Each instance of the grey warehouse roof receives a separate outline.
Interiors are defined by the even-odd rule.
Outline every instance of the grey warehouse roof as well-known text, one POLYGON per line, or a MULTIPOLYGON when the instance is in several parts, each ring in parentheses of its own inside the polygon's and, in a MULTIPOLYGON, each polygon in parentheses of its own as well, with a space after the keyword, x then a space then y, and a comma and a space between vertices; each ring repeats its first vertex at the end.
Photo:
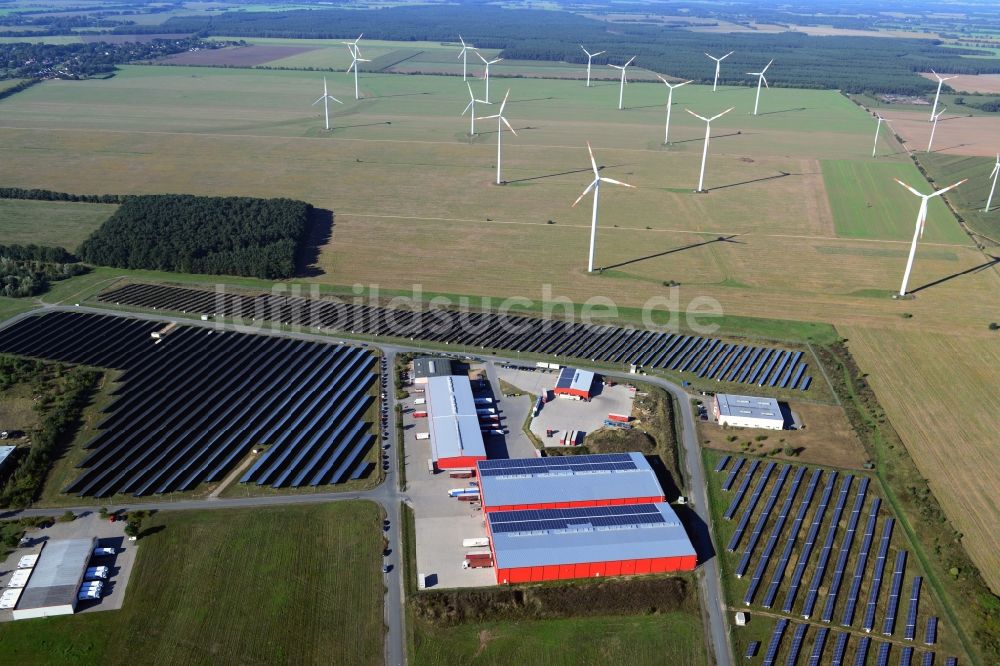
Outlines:
POLYGON ((556 388, 577 390, 589 392, 594 380, 594 372, 566 367, 560 371, 560 375, 556 384, 556 388))
POLYGON ((493 512, 487 514, 497 568, 502 569, 538 566, 690 556, 696 553, 682 525, 670 506, 664 502, 587 508, 493 512))
POLYGON ((67 605, 75 605, 79 586, 96 542, 95 538, 50 540, 46 544, 17 605, 17 610, 67 605))
POLYGON ((486 453, 470 382, 467 376, 445 376, 428 378, 425 394, 427 399, 429 431, 434 459, 475 456, 485 457, 486 453))
POLYGON ((783 417, 777 400, 770 398, 764 398, 720 393, 716 395, 719 407, 719 415, 754 418, 768 420, 783 421, 783 417))
POLYGON ((480 485, 484 506, 502 506, 663 496, 663 491, 652 469, 641 453, 626 453, 480 461, 478 465, 480 485))
POLYGON ((447 376, 453 374, 452 364, 450 360, 445 358, 429 357, 420 357, 413 360, 413 373, 415 378, 422 378, 440 376, 447 376))

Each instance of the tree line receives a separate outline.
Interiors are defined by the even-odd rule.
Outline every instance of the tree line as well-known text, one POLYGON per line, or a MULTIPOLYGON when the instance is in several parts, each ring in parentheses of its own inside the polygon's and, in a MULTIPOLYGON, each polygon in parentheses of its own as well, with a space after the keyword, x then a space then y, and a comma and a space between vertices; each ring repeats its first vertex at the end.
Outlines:
POLYGON ((280 279, 295 275, 296 260, 305 241, 308 221, 313 206, 304 202, 287 199, 264 199, 244 197, 200 197, 188 195, 141 195, 125 197, 119 209, 81 244, 77 255, 87 263, 133 269, 144 269, 191 273, 235 275, 265 279, 280 279))
POLYGON ((610 23, 570 13, 541 10, 514 10, 467 3, 459 6, 396 7, 376 10, 315 9, 268 12, 228 12, 215 16, 175 16, 155 29, 241 37, 323 38, 338 39, 355 37, 363 31, 367 38, 406 41, 456 42, 458 33, 480 48, 500 49, 504 58, 586 63, 579 44, 584 43, 590 51, 604 50, 609 53, 595 60, 598 64, 623 62, 635 54, 637 66, 703 83, 711 82, 715 67, 703 54, 736 51, 723 65, 722 84, 753 84, 744 72, 757 71, 774 57, 775 65, 769 72, 770 84, 791 87, 838 89, 854 93, 891 93, 913 95, 929 92, 935 85, 916 74, 931 69, 963 74, 1000 73, 1000 59, 962 57, 989 53, 972 48, 944 48, 936 40, 841 36, 817 37, 799 33, 701 33, 655 25, 610 23))

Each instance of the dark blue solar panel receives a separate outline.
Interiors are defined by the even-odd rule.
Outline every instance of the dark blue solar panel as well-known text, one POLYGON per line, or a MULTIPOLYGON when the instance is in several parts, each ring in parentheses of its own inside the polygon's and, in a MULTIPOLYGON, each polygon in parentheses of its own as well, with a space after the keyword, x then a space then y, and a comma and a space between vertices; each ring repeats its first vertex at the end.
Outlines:
POLYGON ((904 638, 910 640, 915 639, 915 634, 920 594, 922 581, 922 577, 918 576, 914 578, 911 590, 911 594, 909 602, 907 619, 904 631, 904 638))
POLYGON ((845 569, 848 557, 851 549, 869 481, 866 476, 862 479, 855 497, 855 501, 838 557, 826 602, 821 618, 825 622, 830 622, 845 569))
MULTIPOLYGON (((746 573, 749 563, 765 524, 769 518, 785 480, 790 470, 789 466, 783 465, 778 478, 761 512, 736 570, 737 577, 741 577, 746 573)), ((734 533, 734 539, 738 536, 734 533)))
POLYGON ((480 475, 484 477, 505 476, 569 472, 610 471, 626 471, 639 469, 629 455, 624 453, 600 454, 519 459, 498 459, 481 461, 478 466, 480 475))
MULTIPOLYGON (((749 467, 732 501, 725 511, 723 516, 727 519, 731 519, 737 509, 743 498, 755 472, 759 465, 759 461, 754 460, 749 467)), ((752 496, 750 505, 744 515, 749 521, 749 514, 759 499, 761 490, 769 477, 776 464, 772 462, 767 464, 762 478, 758 483, 752 496)), ((742 536, 742 530, 738 527, 734 537, 737 544, 739 540, 736 535, 742 536)), ((745 521, 741 520, 741 524, 745 530, 745 521)), ((733 543, 732 539, 729 543, 733 543)))
POLYGON ((957 666, 958 662, 958 658, 952 656, 947 658, 945 662, 946 666, 957 666))
POLYGON ((786 666, 794 666, 797 662, 804 638, 809 625, 807 624, 801 624, 796 626, 789 652, 786 661, 786 666))
POLYGON ((666 520, 653 504, 628 505, 576 508, 494 512, 487 515, 493 533, 531 532, 554 530, 588 529, 590 528, 662 524, 666 520))
POLYGON ((735 481, 736 477, 746 461, 746 458, 737 458, 726 479, 722 485, 722 490, 729 491, 735 481))
POLYGON ((842 619, 842 626, 848 626, 852 624, 861 584, 866 568, 878 515, 878 511, 880 504, 879 498, 875 498, 872 503, 852 581, 842 619))
POLYGON ((923 666, 933 666, 934 662, 935 653, 931 652, 923 652, 922 662, 923 666))
POLYGON ((890 654, 891 644, 889 643, 880 643, 877 654, 876 666, 888 666, 888 663, 890 654))
POLYGON ((883 625, 883 634, 889 636, 893 633, 895 626, 907 557, 907 551, 902 550, 897 553, 891 584, 887 607, 883 625))
POLYGON ((756 566, 749 586, 744 598, 744 604, 751 605, 765 570, 769 562, 794 502, 795 497, 806 468, 800 467, 796 472, 789 494, 783 503, 771 532, 756 566))
POLYGON ((826 536, 824 545, 821 551, 819 559, 808 589, 802 612, 803 617, 807 619, 811 616, 818 598, 818 591, 824 576, 826 567, 830 557, 839 523, 853 479, 849 474, 842 481, 838 499, 833 512, 826 536))
POLYGON ((724 471, 726 467, 731 459, 731 456, 726 455, 721 458, 717 464, 714 470, 715 472, 719 472, 724 471))
POLYGON ((849 634, 845 633, 839 633, 835 642, 831 662, 831 666, 842 666, 844 657, 846 650, 849 634))
POLYGON ((870 638, 866 636, 860 638, 855 655, 854 665, 857 666, 866 666, 865 665, 870 644, 870 638))
POLYGON ((938 619, 935 615, 928 618, 925 634, 924 642, 928 645, 936 644, 938 619))
POLYGON ((881 537, 868 597, 862 624, 862 630, 870 632, 874 626, 876 609, 883 577, 889 545, 893 529, 894 519, 890 517, 886 520, 881 537))
POLYGON ((778 619, 775 626, 762 662, 764 666, 773 666, 779 647, 788 624, 788 619, 778 619))
POLYGON ((745 654, 745 658, 750 659, 756 656, 760 646, 760 641, 751 641, 749 645, 745 654))
POLYGON ((819 479, 822 475, 822 471, 817 469, 813 473, 805 493, 801 501, 795 518, 786 540, 785 545, 773 574, 762 604, 766 608, 771 608, 777 595, 778 589, 782 580, 805 515, 812 502, 819 479))
POLYGON ((808 663, 808 666, 820 666, 825 645, 829 630, 827 627, 820 627, 818 631, 813 645, 808 663))
POLYGON ((782 605, 782 612, 791 613, 795 599, 817 538, 820 527, 834 489, 837 473, 833 471, 828 474, 826 484, 818 507, 806 536, 800 555, 793 572, 788 590, 782 605))
POLYGON ((914 651, 912 647, 904 647, 901 651, 899 663, 899 666, 911 666, 912 658, 914 651))

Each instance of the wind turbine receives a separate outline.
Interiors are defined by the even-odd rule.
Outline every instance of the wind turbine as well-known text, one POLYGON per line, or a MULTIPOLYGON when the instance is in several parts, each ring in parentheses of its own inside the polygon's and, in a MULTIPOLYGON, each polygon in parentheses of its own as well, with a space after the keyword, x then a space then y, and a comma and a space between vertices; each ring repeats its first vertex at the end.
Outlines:
POLYGON ((588 57, 587 68, 587 74, 586 87, 591 87, 590 84, 591 66, 592 58, 605 53, 605 51, 601 51, 593 53, 590 53, 587 49, 580 45, 581 48, 588 57))
POLYGON ((475 47, 471 44, 466 44, 463 38, 459 35, 462 48, 458 56, 463 62, 463 81, 467 81, 467 54, 469 50, 475 52, 475 47))
POLYGON ((758 81, 755 103, 753 114, 754 116, 758 115, 758 108, 761 89, 761 83, 770 88, 765 77, 765 73, 773 62, 773 58, 760 72, 751 72, 746 74, 751 75, 759 76, 758 81))
POLYGON ((471 84, 466 81, 470 96, 470 101, 461 115, 463 115, 471 110, 470 119, 470 136, 475 136, 475 106, 477 102, 489 104, 483 100, 478 100, 475 98, 471 88, 471 84))
POLYGON ((508 89, 500 106, 498 113, 490 116, 480 117, 481 120, 498 118, 498 129, 497 136, 498 140, 497 153, 497 177, 496 184, 501 185, 501 151, 502 127, 505 123, 512 133, 516 136, 516 132, 504 116, 502 115, 508 98, 510 90, 508 89))
POLYGON ((328 101, 332 100, 340 104, 343 104, 340 100, 328 94, 327 81, 325 76, 324 79, 324 94, 314 102, 313 105, 318 104, 321 100, 324 104, 325 122, 325 129, 330 130, 328 105, 328 101))
POLYGON ((706 123, 706 130, 701 167, 697 192, 702 192, 705 168, 709 143, 710 135, 711 122, 723 116, 733 110, 734 106, 710 118, 705 118, 693 112, 688 109, 684 109, 690 114, 706 123))
POLYGON ((592 149, 588 141, 587 145, 594 174, 594 179, 587 187, 574 203, 571 207, 575 207, 592 189, 594 193, 588 267, 588 272, 593 272, 594 268, 594 263, 595 245, 598 214, 599 190, 601 182, 605 182, 631 188, 635 188, 632 185, 605 177, 601 177, 593 155, 592 149))
POLYGON ((875 141, 873 146, 872 157, 876 157, 876 153, 878 142, 880 128, 883 121, 888 125, 891 121, 885 119, 876 113, 875 116, 877 119, 877 124, 875 136, 875 141))
POLYGON ((669 128, 672 104, 672 94, 674 89, 692 82, 690 80, 675 84, 670 83, 660 75, 656 75, 669 89, 666 107, 666 115, 665 134, 664 145, 669 144, 669 128))
POLYGON ((623 110, 623 94, 624 86, 627 81, 626 72, 626 68, 634 61, 636 56, 634 56, 627 62, 621 66, 609 64, 610 67, 621 70, 621 78, 619 102, 618 109, 623 110))
POLYGON ((894 179, 898 183, 915 195, 921 198, 921 202, 916 221, 916 225, 899 295, 901 297, 906 295, 906 290, 914 259, 918 241, 918 239, 922 237, 926 221, 928 208, 928 203, 930 199, 940 195, 964 183, 968 179, 964 179, 952 185, 936 191, 931 194, 927 195, 922 194, 912 187, 904 183, 898 179, 894 179))
POLYGON ((935 118, 934 117, 937 109, 940 93, 944 82, 958 77, 958 75, 947 77, 942 77, 933 70, 930 70, 938 80, 938 84, 934 102, 930 118, 930 121, 933 122, 935 118))
POLYGON ((489 71, 490 65, 494 64, 503 60, 502 58, 498 58, 488 61, 480 54, 476 51, 476 55, 482 60, 485 65, 485 71, 484 75, 485 83, 485 103, 490 104, 489 89, 489 71))
POLYGON ((713 85, 713 92, 715 92, 717 87, 717 83, 720 75, 720 67, 721 61, 733 54, 733 50, 725 55, 719 58, 717 58, 707 53, 705 53, 706 56, 715 61, 716 64, 715 69, 715 73, 713 85))
POLYGON ((993 196, 996 188, 998 176, 1000 176, 1000 153, 998 153, 996 163, 990 175, 992 177, 993 181, 984 212, 988 212, 990 208, 993 196))
POLYGON ((932 116, 932 121, 933 123, 928 145, 926 152, 931 152, 932 146, 933 141, 937 126, 938 120, 942 114, 946 111, 946 107, 942 107, 941 111, 935 115, 932 116))
POLYGON ((354 73, 355 91, 355 99, 360 100, 358 84, 358 63, 363 62, 370 62, 370 60, 361 58, 359 45, 358 43, 363 35, 362 33, 357 39, 352 42, 343 42, 348 48, 352 56, 352 62, 347 71, 349 74, 353 68, 354 73))

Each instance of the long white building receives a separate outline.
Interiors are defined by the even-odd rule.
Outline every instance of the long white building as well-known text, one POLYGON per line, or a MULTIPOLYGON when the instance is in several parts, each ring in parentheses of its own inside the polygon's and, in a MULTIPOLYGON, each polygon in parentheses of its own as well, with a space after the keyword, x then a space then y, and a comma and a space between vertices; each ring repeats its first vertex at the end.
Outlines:
POLYGON ((719 424, 736 427, 781 430, 784 426, 784 419, 778 401, 772 398, 764 398, 720 393, 715 395, 713 403, 714 412, 719 424))

